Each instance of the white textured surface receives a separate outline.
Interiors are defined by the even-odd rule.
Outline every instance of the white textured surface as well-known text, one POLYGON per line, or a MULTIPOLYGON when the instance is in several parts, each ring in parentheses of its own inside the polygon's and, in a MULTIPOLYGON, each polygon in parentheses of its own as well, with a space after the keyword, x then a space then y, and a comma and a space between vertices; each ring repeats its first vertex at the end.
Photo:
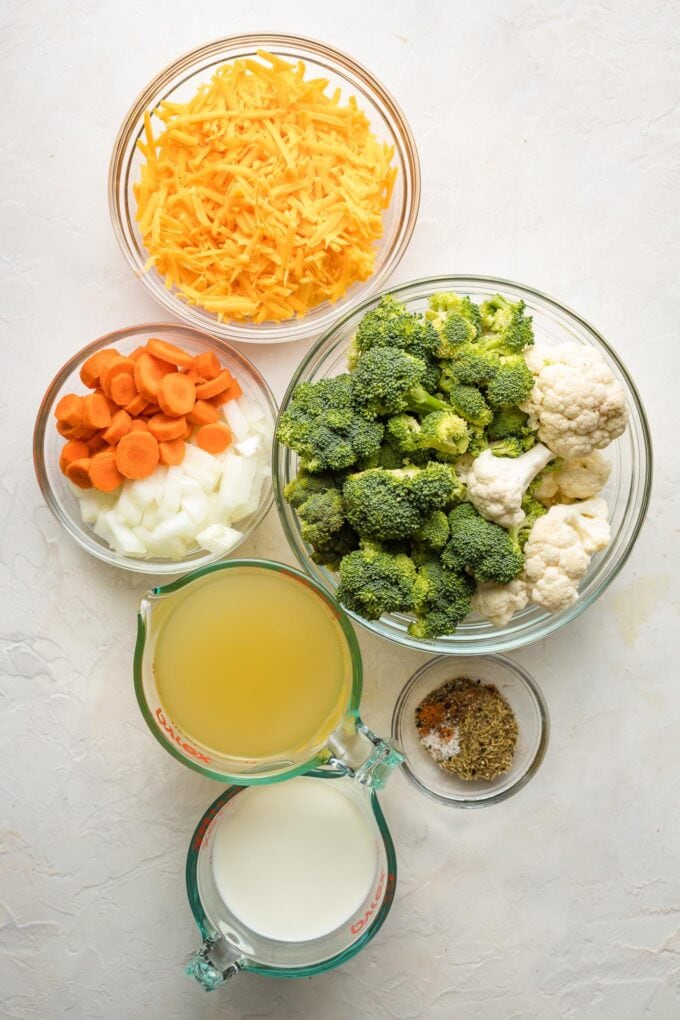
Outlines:
MULTIPOLYGON (((677 444, 677 419, 679 122, 678 7, 661 1, 543 2, 307 3, 300 0, 151 4, 4 0, 0 17, 0 71, 4 86, 0 228, 4 239, 0 301, 3 393, 1 702, 0 729, 0 1013, 16 1020, 240 1017, 244 1020, 410 1020, 414 1018, 673 1020, 680 1015, 680 820, 678 810, 680 691, 678 673, 677 444), (151 739, 137 711, 130 679, 135 609, 144 581, 96 563, 64 536, 40 499, 29 462, 32 422, 45 383, 75 347, 116 326, 165 317, 128 271, 114 243, 105 202, 109 148, 128 105, 151 74, 188 48, 221 35, 263 28, 308 33, 352 52, 396 92, 413 126, 422 159, 424 190, 419 226, 396 279, 450 271, 506 275, 554 294, 599 326, 634 372, 651 417, 658 455, 653 507, 637 549, 610 592, 561 634, 515 655, 542 683, 553 717, 552 743, 540 774, 517 797, 488 811, 460 812, 425 803, 396 775, 382 799, 399 851, 400 880, 393 912, 378 938, 344 970, 290 983, 243 975, 230 992, 206 995, 182 975, 181 962, 199 941, 183 894, 183 864, 191 829, 219 787, 172 762, 151 739)), ((365 718, 385 733, 397 690, 423 658, 361 635, 366 667, 365 718)), ((251 350, 279 397, 303 347, 251 350)), ((243 552, 290 559, 274 512, 243 552)))

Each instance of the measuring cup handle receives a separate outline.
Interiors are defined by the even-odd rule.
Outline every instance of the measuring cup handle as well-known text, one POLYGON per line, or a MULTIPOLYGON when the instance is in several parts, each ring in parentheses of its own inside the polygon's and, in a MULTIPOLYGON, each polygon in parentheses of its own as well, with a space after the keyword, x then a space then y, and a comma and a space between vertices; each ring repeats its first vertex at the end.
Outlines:
POLYGON ((403 762, 405 756, 397 744, 383 739, 375 734, 358 718, 352 731, 342 726, 332 734, 328 744, 331 755, 327 763, 349 775, 368 787, 377 790, 382 788, 393 770, 403 762))
POLYGON ((211 991, 218 987, 241 970, 245 960, 233 951, 223 938, 207 938, 202 945, 187 961, 184 973, 195 978, 206 991, 211 991))

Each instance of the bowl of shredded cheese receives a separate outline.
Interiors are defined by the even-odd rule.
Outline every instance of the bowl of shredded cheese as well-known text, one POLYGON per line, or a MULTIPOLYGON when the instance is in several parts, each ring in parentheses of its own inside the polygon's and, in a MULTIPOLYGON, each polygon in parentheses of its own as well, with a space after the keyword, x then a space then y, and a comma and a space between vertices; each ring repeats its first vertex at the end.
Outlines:
POLYGON ((383 287, 403 255, 415 226, 420 196, 420 170, 414 139, 402 112, 388 91, 363 67, 344 54, 316 41, 285 35, 250 35, 223 39, 190 52, 160 73, 135 100, 116 139, 109 172, 109 202, 115 234, 127 261, 157 300, 192 326, 231 340, 259 343, 299 340, 320 334, 351 305, 383 287))

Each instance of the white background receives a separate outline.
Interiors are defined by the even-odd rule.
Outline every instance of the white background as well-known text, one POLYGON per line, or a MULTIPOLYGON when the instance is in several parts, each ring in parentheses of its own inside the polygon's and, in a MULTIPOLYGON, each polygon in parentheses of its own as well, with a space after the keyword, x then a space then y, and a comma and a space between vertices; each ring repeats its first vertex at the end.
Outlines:
MULTIPOLYGON (((4 98, 0 152, 2 450, 0 560, 2 568, 0 766, 0 1008, 2 1018, 130 1018, 388 1020, 482 1018, 673 1019, 680 1015, 680 821, 678 807, 680 688, 677 666, 678 348, 680 294, 678 257, 679 123, 678 7, 660 0, 616 2, 301 2, 294 0, 116 3, 4 0, 0 17, 0 68, 4 98), (618 350, 637 381, 650 416, 656 448, 654 499, 646 527, 626 569, 594 607, 558 635, 515 654, 543 685, 554 723, 548 757, 534 781, 514 799, 490 809, 467 813, 426 803, 397 774, 382 799, 399 852, 399 887, 392 914, 376 941, 345 968, 313 979, 285 982, 245 975, 210 996, 182 975, 182 960, 199 942, 183 891, 184 856, 195 822, 220 789, 165 756, 143 726, 131 688, 131 652, 143 579, 100 565, 65 536, 40 500, 31 465, 31 431, 40 397, 51 376, 76 348, 114 327, 167 317, 128 270, 114 242, 106 205, 107 162, 116 131, 130 103, 149 78, 179 54, 212 38, 257 29, 309 34, 355 54, 397 95, 413 128, 422 160, 423 198, 417 231, 394 280, 447 272, 495 274, 526 282, 562 300, 595 324, 618 350)), ((401 683, 425 658, 360 634, 367 676, 363 716, 384 733, 401 683)), ((248 350, 279 396, 307 345, 248 350)), ((274 511, 242 552, 291 560, 274 511)))

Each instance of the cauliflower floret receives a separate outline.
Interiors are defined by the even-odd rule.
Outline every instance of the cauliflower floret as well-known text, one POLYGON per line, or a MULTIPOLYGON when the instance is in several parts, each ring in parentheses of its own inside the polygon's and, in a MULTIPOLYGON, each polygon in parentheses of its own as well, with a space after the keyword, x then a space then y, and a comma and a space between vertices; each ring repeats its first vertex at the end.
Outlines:
POLYGON ((539 443, 517 458, 497 457, 489 450, 483 451, 473 462, 467 473, 466 480, 469 500, 482 516, 491 521, 508 528, 520 524, 526 517, 521 505, 524 494, 531 481, 555 456, 551 451, 539 443))
POLYGON ((524 549, 525 559, 524 573, 530 601, 552 612, 556 612, 566 608, 576 601, 579 583, 587 571, 592 554, 606 547, 610 540, 607 505, 603 499, 590 499, 583 502, 567 505, 561 504, 551 507, 547 514, 538 518, 532 528, 524 549))
POLYGON ((502 627, 507 624, 515 612, 525 607, 528 601, 527 585, 522 578, 518 578, 505 585, 493 583, 480 583, 472 599, 472 609, 497 627, 502 627))
POLYGON ((533 490, 534 497, 545 504, 587 499, 597 495, 607 482, 611 471, 611 464, 596 450, 589 455, 565 461, 559 469, 547 471, 539 480, 533 490))
POLYGON ((529 426, 536 429, 540 440, 557 455, 566 458, 582 457, 606 446, 626 430, 628 411, 622 387, 597 349, 576 343, 568 343, 556 346, 538 345, 527 348, 524 353, 526 362, 535 378, 534 387, 528 399, 519 406, 529 415, 529 426))

